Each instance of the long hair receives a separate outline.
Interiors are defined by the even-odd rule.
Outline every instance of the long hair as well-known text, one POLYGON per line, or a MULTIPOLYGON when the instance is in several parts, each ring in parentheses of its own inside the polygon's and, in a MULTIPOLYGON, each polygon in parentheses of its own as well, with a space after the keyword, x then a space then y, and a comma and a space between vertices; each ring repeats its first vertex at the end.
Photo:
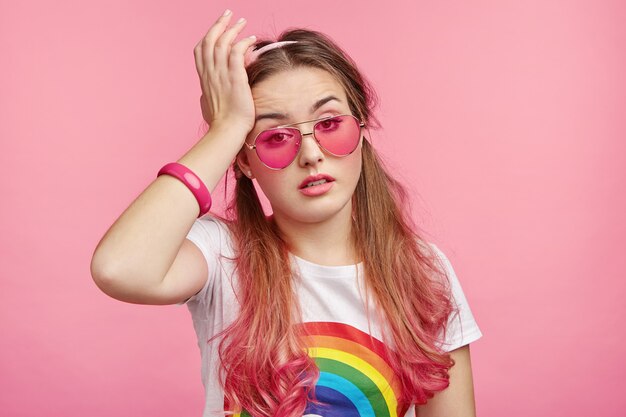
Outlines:
MULTIPOLYGON (((308 401, 316 401, 313 388, 320 371, 306 352, 297 325, 301 315, 294 287, 287 247, 274 224, 267 219, 253 184, 235 165, 235 194, 227 209, 229 227, 236 250, 235 266, 239 279, 238 297, 240 313, 233 323, 214 337, 223 336, 219 344, 220 372, 226 403, 233 410, 245 410, 253 416, 294 417, 302 415, 308 401)), ((400 402, 422 404, 449 385, 448 369, 455 363, 437 344, 445 333, 448 319, 454 311, 448 282, 431 249, 420 236, 407 208, 408 198, 404 187, 390 175, 368 140, 364 138, 362 148, 362 171, 353 196, 353 234, 358 254, 363 261, 366 292, 374 294, 375 310, 382 323, 387 323, 394 349, 388 349, 389 362, 402 387, 400 402)), ((299 41, 267 52, 246 68, 250 87, 279 72, 300 67, 320 68, 333 75, 345 89, 351 111, 368 127, 381 126, 371 112, 377 103, 376 94, 350 57, 326 35, 312 30, 292 29, 282 33, 276 41, 299 41)), ((256 43, 257 48, 272 42, 263 40, 256 43)))

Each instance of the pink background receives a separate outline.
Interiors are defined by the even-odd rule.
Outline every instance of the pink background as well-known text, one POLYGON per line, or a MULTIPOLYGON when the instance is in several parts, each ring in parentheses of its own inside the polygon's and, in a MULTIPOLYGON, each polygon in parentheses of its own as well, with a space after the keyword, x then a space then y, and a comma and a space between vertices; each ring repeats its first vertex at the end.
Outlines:
POLYGON ((414 210, 420 224, 451 259, 485 337, 472 345, 477 410, 479 416, 622 416, 626 407, 625 325, 626 213, 626 7, 623 1, 381 2, 373 5, 355 1, 277 2, 122 1, 90 2, 2 1, 0 11, 0 103, 1 177, 0 414, 7 416, 200 416, 203 404, 199 352, 187 307, 130 305, 105 296, 94 284, 88 271, 93 250, 105 231, 166 163, 177 159, 201 137, 200 92, 192 48, 226 7, 250 21, 243 35, 274 35, 293 25, 326 32, 351 54, 382 99, 378 114, 384 129, 372 133, 374 142, 415 196, 414 210))

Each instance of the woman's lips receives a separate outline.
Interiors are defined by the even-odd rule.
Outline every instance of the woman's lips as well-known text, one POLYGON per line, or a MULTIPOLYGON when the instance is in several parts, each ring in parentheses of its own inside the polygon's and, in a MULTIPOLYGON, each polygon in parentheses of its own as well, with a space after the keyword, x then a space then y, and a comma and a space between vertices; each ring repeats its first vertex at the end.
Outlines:
POLYGON ((308 184, 322 180, 326 180, 324 181, 329 182, 335 181, 333 177, 327 174, 318 174, 314 175, 311 175, 305 178, 300 184, 299 189, 303 189, 303 188, 307 187, 308 184))
POLYGON ((301 193, 307 196, 312 196, 310 197, 322 195, 326 193, 334 186, 334 182, 327 182, 317 185, 315 185, 298 189, 301 193))

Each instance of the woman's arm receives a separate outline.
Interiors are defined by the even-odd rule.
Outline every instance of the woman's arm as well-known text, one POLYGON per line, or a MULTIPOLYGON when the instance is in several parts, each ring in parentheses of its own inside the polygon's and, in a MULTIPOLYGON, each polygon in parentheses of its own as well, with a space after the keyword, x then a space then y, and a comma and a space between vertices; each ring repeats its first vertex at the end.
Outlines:
MULTIPOLYGON (((199 249, 185 239, 199 213, 199 206, 193 194, 181 181, 168 175, 157 176, 117 219, 97 245, 90 265, 92 277, 100 289, 112 297, 124 301, 142 304, 172 304, 198 292, 206 281, 206 264, 199 249)), ((225 174, 242 147, 247 135, 254 127, 255 107, 244 64, 244 54, 256 39, 247 37, 233 44, 234 40, 245 24, 244 20, 227 29, 232 13, 219 18, 194 48, 196 67, 207 106, 203 107, 203 114, 211 129, 184 155, 177 162, 187 167, 199 177, 209 190, 213 191, 221 177, 225 174)))
POLYGON ((451 356, 455 360, 455 365, 449 370, 450 384, 446 389, 437 393, 424 406, 416 406, 416 416, 423 417, 475 417, 476 415, 472 373, 469 344, 449 352, 451 356))

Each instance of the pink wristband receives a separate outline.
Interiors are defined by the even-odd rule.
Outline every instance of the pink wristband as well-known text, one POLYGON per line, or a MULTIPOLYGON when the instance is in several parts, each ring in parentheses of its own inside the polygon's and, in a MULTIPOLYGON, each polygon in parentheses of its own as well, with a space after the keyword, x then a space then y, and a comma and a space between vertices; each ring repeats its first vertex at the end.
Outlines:
POLYGON ((176 162, 165 164, 158 172, 157 177, 165 173, 178 179, 186 185, 194 195, 199 205, 200 209, 198 217, 200 217, 207 213, 211 207, 212 201, 210 194, 206 186, 198 176, 185 166, 176 162))

